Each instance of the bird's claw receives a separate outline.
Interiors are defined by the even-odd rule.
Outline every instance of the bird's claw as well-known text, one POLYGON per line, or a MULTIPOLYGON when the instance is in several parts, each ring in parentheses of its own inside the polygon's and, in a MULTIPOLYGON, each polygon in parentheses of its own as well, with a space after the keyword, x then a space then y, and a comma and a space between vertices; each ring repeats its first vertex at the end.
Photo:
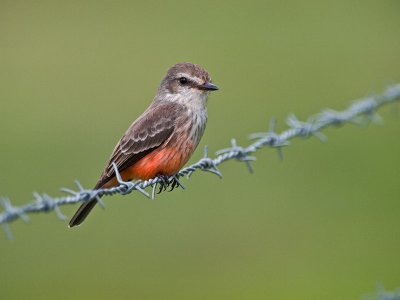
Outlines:
POLYGON ((159 189, 157 193, 158 194, 162 193, 161 192, 166 190, 170 183, 169 182, 169 177, 165 175, 159 175, 158 177, 160 180, 159 185, 159 189))
POLYGON ((169 191, 169 192, 173 191, 176 187, 180 186, 180 184, 177 178, 173 177, 172 181, 170 183, 171 187, 169 191))
POLYGON ((182 187, 183 189, 185 188, 176 176, 172 176, 172 177, 164 175, 159 175, 158 178, 160 179, 159 186, 160 184, 157 194, 159 194, 164 191, 166 191, 169 186, 170 188, 169 192, 173 191, 176 187, 182 187))

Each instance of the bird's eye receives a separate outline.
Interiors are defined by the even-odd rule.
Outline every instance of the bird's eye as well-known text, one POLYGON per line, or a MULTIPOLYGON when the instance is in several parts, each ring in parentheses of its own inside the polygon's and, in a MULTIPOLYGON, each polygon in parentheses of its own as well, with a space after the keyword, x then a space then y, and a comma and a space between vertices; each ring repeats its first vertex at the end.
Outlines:
POLYGON ((188 83, 188 79, 185 77, 180 77, 179 80, 180 84, 184 85, 188 83))

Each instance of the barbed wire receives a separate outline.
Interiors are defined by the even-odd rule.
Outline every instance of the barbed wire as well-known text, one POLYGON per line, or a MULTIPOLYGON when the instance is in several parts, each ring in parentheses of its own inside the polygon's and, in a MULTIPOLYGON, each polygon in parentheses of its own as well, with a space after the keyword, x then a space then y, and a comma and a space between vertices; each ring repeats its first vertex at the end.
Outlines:
POLYGON ((378 287, 377 291, 374 293, 368 294, 360 298, 363 300, 400 300, 400 289, 397 289, 393 291, 390 291, 386 289, 385 288, 382 284, 379 284, 378 287))
MULTIPOLYGON (((168 183, 177 183, 183 190, 184 187, 178 178, 185 176, 189 178, 195 171, 202 170, 223 177, 217 166, 224 162, 234 159, 245 163, 250 172, 254 172, 250 163, 256 159, 251 155, 259 149, 267 146, 278 150, 278 154, 282 159, 282 147, 289 146, 289 140, 298 137, 302 138, 315 137, 322 141, 326 141, 326 136, 320 131, 329 126, 338 126, 348 123, 363 125, 371 121, 380 122, 382 118, 376 113, 377 109, 386 104, 393 103, 400 100, 400 83, 389 87, 380 95, 374 95, 357 100, 345 110, 339 111, 327 109, 311 117, 306 121, 301 121, 293 114, 289 115, 286 122, 290 128, 280 133, 276 133, 276 121, 272 120, 268 131, 250 135, 250 138, 255 141, 246 147, 239 146, 235 139, 231 139, 231 146, 217 151, 215 158, 209 158, 207 146, 203 157, 197 162, 181 170, 174 176, 167 178, 168 183)), ((0 221, 8 237, 13 238, 8 223, 18 219, 28 222, 29 218, 27 214, 34 213, 55 211, 58 217, 63 220, 67 219, 60 210, 60 206, 96 199, 103 208, 103 202, 99 199, 103 196, 109 196, 117 194, 126 195, 132 192, 137 191, 149 198, 155 199, 156 185, 166 180, 158 177, 145 181, 124 182, 114 163, 114 168, 119 183, 118 187, 104 188, 96 190, 86 189, 76 180, 77 191, 63 187, 61 191, 70 195, 63 197, 52 197, 47 194, 33 193, 35 200, 22 206, 13 206, 8 198, 1 198, 0 202, 4 209, 0 216, 0 221), (145 189, 149 186, 153 188, 150 195, 145 189)))
POLYGON ((400 300, 400 290, 399 290, 393 292, 387 291, 383 289, 382 290, 378 292, 376 300, 400 300))

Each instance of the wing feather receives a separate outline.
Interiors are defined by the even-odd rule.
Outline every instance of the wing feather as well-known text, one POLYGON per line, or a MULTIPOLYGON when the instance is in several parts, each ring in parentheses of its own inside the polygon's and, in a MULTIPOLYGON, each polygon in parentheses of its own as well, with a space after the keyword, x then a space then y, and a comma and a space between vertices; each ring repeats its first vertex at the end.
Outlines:
POLYGON ((120 172, 124 170, 164 143, 171 135, 174 131, 176 120, 179 115, 183 110, 183 106, 178 104, 169 102, 169 103, 154 104, 149 107, 128 129, 116 146, 105 169, 102 174, 95 188, 99 188, 112 178, 115 174, 112 164, 114 162, 117 166, 120 172))

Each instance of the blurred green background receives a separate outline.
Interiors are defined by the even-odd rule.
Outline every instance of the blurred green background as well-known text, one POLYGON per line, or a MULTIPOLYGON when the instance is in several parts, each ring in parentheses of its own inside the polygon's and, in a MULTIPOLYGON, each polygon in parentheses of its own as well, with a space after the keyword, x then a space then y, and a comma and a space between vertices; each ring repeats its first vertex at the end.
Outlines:
MULTIPOLYGON (((201 158, 205 144, 213 152, 228 145, 233 136, 246 146, 248 134, 265 130, 271 117, 279 119, 279 130, 285 129, 284 120, 290 111, 304 119, 324 108, 343 109, 354 99, 380 91, 400 80, 400 2, 395 0, 337 1, 147 1, 0 1, 0 194, 11 198, 15 205, 31 201, 33 190, 60 196, 59 187, 74 187, 73 180, 78 178, 86 188, 94 185, 115 144, 130 123, 147 107, 168 67, 177 62, 189 61, 204 65, 221 89, 210 96, 208 128, 191 162, 201 158)), ((11 225, 15 239, 11 242, 0 234, 0 299, 357 299, 373 291, 380 282, 390 289, 400 286, 399 254, 400 250, 400 121, 389 107, 381 109, 385 124, 361 128, 350 125, 324 131, 330 137, 326 145, 314 139, 296 140, 285 150, 282 163, 274 150, 268 149, 258 151, 254 175, 249 175, 244 165, 233 161, 222 165, 223 179, 199 171, 184 182, 188 190, 162 194, 153 202, 139 194, 105 199, 106 211, 96 208, 83 226, 72 231, 53 214, 33 215, 29 226, 18 220, 11 225)), ((77 205, 62 208, 69 218, 76 209, 77 205)))

